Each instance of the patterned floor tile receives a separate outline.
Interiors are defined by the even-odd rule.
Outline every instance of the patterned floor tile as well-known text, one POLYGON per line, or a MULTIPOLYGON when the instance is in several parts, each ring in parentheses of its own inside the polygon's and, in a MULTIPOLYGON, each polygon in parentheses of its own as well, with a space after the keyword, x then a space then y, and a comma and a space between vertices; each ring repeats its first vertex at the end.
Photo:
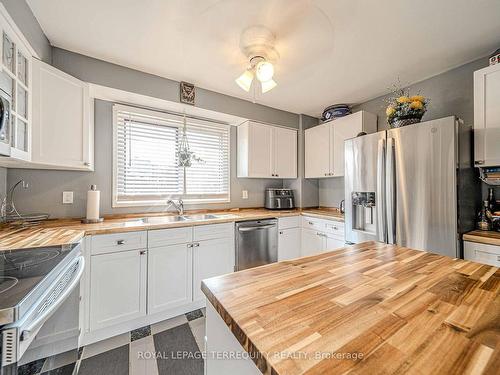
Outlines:
POLYGON ((158 371, 157 362, 155 356, 155 348, 153 338, 151 335, 131 342, 130 347, 129 362, 130 360, 130 375, 158 375, 158 371))
POLYGON ((74 364, 78 359, 78 353, 76 350, 73 350, 55 355, 46 359, 42 369, 41 370, 42 373, 46 372, 50 370, 57 369, 67 365, 74 364))
POLYGON ((196 319, 189 322, 189 325, 200 351, 204 351, 205 349, 205 318, 199 318, 201 319, 196 319))
POLYGON ((42 372, 41 375, 72 375, 76 363, 71 363, 57 368, 42 372))
POLYGON ((185 315, 184 314, 170 319, 159 322, 151 325, 151 330, 153 335, 160 332, 170 329, 183 324, 187 323, 188 321, 185 315))
POLYGON ((186 375, 203 375, 204 371, 203 369, 204 365, 202 358, 195 339, 188 324, 184 324, 168 330, 153 335, 156 352, 157 351, 165 355, 157 360, 159 375, 181 374, 186 375), (178 353, 184 354, 178 357, 178 353))
POLYGON ((80 366, 78 374, 81 375, 129 375, 129 344, 127 344, 111 350, 98 354, 82 360, 80 366))
POLYGON ((198 309, 185 314, 186 317, 188 321, 189 321, 204 317, 203 316, 203 314, 201 310, 202 309, 198 309))
POLYGON ((46 359, 44 358, 42 359, 30 362, 26 364, 19 366, 17 370, 17 375, 31 375, 39 373, 43 367, 44 363, 46 359))
POLYGON ((116 348, 130 343, 130 333, 128 332, 123 334, 115 336, 111 338, 94 343, 87 346, 83 349, 82 360, 93 356, 116 348))
POLYGON ((148 325, 134 330, 130 332, 131 341, 133 341, 144 338, 145 337, 151 335, 151 326, 148 325))

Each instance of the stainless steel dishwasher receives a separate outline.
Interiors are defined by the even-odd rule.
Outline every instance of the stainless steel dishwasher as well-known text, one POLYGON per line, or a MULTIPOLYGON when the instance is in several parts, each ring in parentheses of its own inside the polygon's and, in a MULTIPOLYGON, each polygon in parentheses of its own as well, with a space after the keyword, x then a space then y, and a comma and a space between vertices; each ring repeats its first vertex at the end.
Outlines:
POLYGON ((236 239, 236 271, 238 271, 263 265, 277 261, 278 233, 278 223, 277 219, 268 219, 264 220, 259 220, 240 222, 236 223, 236 230, 237 234, 236 239))

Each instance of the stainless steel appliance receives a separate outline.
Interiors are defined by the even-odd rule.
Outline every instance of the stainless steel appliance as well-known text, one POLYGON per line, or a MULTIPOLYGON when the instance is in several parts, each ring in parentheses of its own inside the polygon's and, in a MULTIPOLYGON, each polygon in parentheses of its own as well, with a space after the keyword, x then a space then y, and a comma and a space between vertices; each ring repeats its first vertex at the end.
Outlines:
POLYGON ((12 79, 4 72, 0 71, 0 156, 11 156, 10 137, 10 125, 11 119, 10 117, 12 97, 12 79))
POLYGON ((0 367, 0 374, 17 374, 22 365, 26 365, 24 369, 29 368, 31 362, 45 360, 51 361, 59 353, 73 354, 76 362, 78 354, 79 324, 79 303, 80 292, 79 284, 84 268, 84 260, 78 243, 73 245, 6 251, 0 252, 0 342, 1 346, 0 367))
POLYGON ((275 210, 284 209, 291 209, 295 208, 293 190, 289 189, 271 188, 267 188, 265 192, 265 208, 270 209, 277 209, 275 210))
POLYGON ((267 219, 265 220, 246 221, 236 223, 236 263, 235 270, 238 271, 263 265, 277 261, 278 233, 278 224, 277 219, 267 219))
POLYGON ((461 234, 474 228, 475 196, 475 179, 471 161, 471 128, 455 117, 440 119, 371 134, 345 141, 345 221, 346 241, 353 243, 375 240, 455 257, 462 257, 461 234))

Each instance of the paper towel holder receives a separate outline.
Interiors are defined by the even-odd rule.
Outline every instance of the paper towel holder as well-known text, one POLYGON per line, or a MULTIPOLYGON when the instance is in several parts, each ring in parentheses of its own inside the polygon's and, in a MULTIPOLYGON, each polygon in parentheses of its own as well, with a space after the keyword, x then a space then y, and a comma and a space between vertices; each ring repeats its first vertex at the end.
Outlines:
MULTIPOLYGON (((81 220, 81 223, 86 224, 91 224, 100 223, 104 221, 104 218, 100 217, 96 219, 92 219, 84 218, 81 220)), ((91 188, 92 191, 95 191, 97 188, 98 187, 94 184, 92 184, 90 188, 91 188)))

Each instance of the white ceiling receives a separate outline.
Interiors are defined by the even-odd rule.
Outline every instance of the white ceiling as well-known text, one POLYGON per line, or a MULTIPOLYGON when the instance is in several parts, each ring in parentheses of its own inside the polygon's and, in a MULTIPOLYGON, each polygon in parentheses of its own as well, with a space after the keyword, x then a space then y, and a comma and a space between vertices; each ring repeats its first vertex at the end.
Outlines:
POLYGON ((404 84, 419 81, 488 54, 500 46, 500 0, 495 0, 198 0, 27 0, 51 43, 55 46, 172 79, 189 81, 197 86, 252 101, 252 94, 242 91, 234 82, 246 65, 246 59, 239 49, 239 37, 244 28, 254 25, 264 25, 275 32, 280 59, 277 63, 275 77, 279 87, 265 94, 257 94, 256 102, 276 108, 318 116, 326 106, 336 103, 359 103, 386 93, 399 76, 404 84))

